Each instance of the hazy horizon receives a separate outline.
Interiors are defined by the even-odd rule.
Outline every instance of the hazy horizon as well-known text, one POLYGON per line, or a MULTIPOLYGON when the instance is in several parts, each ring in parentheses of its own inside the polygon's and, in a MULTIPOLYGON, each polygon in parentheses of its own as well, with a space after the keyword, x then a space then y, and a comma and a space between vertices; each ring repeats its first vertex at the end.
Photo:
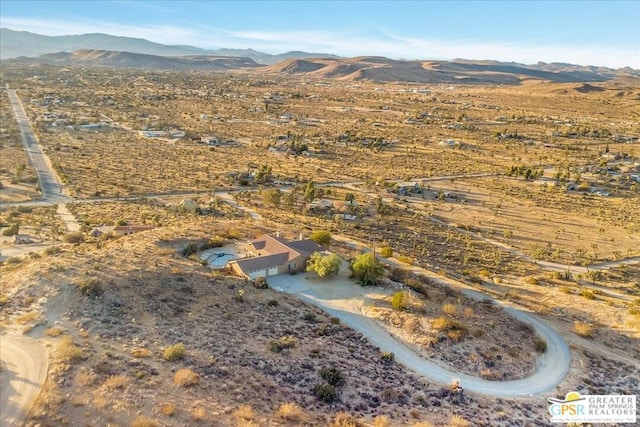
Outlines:
POLYGON ((58 1, 23 1, 5 0, 0 15, 0 26, 14 30, 52 36, 98 33, 139 38, 168 45, 189 45, 206 49, 252 49, 271 54, 295 51, 333 54, 346 57, 372 55, 401 59, 445 59, 491 60, 534 64, 540 62, 556 62, 617 68, 626 67, 640 68, 640 2, 623 1, 615 2, 586 1, 550 2, 411 2, 231 2, 115 1, 80 2, 58 1))

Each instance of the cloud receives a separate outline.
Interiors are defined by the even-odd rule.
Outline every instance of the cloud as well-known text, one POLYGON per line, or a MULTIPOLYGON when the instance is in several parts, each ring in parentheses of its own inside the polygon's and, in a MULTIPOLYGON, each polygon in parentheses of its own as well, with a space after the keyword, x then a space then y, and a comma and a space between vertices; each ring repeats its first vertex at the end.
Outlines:
POLYGON ((524 63, 551 62, 561 62, 585 65, 607 66, 616 68, 627 66, 640 69, 640 48, 629 48, 595 45, 591 46, 545 45, 522 42, 500 42, 424 39, 403 36, 386 31, 375 31, 371 34, 346 30, 333 31, 323 30, 275 31, 253 30, 231 30, 186 22, 184 26, 150 25, 137 26, 95 21, 52 21, 26 18, 0 17, 0 26, 47 35, 61 35, 100 32, 114 35, 143 38, 163 44, 185 44, 205 48, 251 48, 273 54, 293 50, 301 50, 320 53, 329 53, 346 56, 374 55, 410 59, 486 59, 524 63))
POLYGON ((141 38, 164 44, 197 44, 201 39, 197 31, 180 27, 162 25, 136 26, 88 20, 80 22, 74 21, 53 21, 38 19, 6 17, 0 17, 0 26, 21 31, 27 31, 43 35, 53 36, 85 34, 98 32, 118 36, 141 38))

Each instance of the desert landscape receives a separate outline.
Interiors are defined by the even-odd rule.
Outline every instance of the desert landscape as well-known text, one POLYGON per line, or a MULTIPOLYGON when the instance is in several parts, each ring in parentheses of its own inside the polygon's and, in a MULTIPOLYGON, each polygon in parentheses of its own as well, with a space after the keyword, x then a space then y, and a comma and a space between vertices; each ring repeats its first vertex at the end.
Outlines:
MULTIPOLYGON (((532 65, 486 61, 397 60, 374 56, 239 56, 180 51, 178 46, 157 46, 147 54, 86 47, 3 60, 0 107, 0 332, 5 350, 2 354, 3 425, 41 426, 418 426, 549 426, 548 398, 562 398, 572 391, 584 394, 636 394, 640 384, 640 71, 630 68, 613 69, 540 63, 532 65)), ((3 29, 6 40, 20 35, 3 29)))

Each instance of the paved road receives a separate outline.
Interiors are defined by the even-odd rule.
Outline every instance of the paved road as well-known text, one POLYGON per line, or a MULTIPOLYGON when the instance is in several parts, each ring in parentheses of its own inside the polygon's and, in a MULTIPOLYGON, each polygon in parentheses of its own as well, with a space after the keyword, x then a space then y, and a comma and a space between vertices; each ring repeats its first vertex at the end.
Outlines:
POLYGON ((0 390, 0 423, 3 427, 14 426, 22 426, 26 419, 27 414, 45 379, 48 368, 48 360, 46 350, 37 342, 31 339, 23 337, 6 336, 2 335, 0 339, 0 362, 2 366, 0 390))
POLYGON ((15 91, 16 90, 8 90, 9 99, 17 118, 17 122, 20 128, 22 140, 30 162, 35 169, 44 201, 50 204, 66 203, 72 200, 65 193, 62 185, 48 158, 44 152, 36 137, 20 100, 15 91))

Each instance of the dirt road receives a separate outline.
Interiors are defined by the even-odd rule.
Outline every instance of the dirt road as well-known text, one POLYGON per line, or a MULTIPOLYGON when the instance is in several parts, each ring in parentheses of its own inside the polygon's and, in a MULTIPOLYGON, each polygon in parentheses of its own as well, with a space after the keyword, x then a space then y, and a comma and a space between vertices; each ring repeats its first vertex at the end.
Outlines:
POLYGON ((2 368, 0 375, 0 423, 3 427, 16 426, 22 426, 26 420, 26 416, 44 381, 48 370, 48 359, 46 349, 36 341, 28 338, 2 335, 0 339, 0 361, 2 368))
MULTIPOLYGON (((271 288, 292 294, 303 300, 319 307, 331 315, 339 318, 344 324, 361 333, 372 343, 384 351, 393 352, 397 361, 409 369, 438 383, 449 384, 456 379, 468 391, 499 397, 512 397, 536 395, 552 391, 564 378, 568 372, 571 360, 570 350, 563 338, 553 329, 531 314, 496 301, 496 304, 505 305, 505 311, 514 317, 532 326, 538 335, 547 342, 547 352, 539 358, 535 373, 527 378, 510 381, 491 381, 450 370, 421 356, 384 330, 375 320, 364 316, 363 309, 368 301, 375 299, 385 290, 373 287, 364 288, 357 285, 348 279, 349 272, 344 267, 339 276, 333 280, 327 281, 308 279, 309 274, 270 276, 268 280, 271 288)), ((486 299, 487 295, 468 291, 468 295, 475 298, 486 299)))

